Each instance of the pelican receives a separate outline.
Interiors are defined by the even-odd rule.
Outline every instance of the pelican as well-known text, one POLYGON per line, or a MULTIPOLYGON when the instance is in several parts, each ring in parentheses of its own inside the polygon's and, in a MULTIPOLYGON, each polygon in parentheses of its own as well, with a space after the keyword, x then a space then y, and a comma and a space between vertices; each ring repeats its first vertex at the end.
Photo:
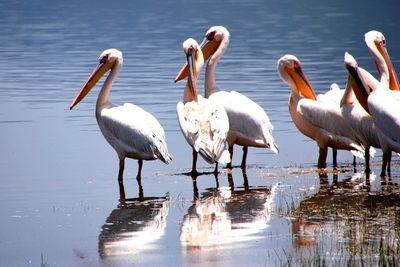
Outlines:
MULTIPOLYGON (((241 167, 245 169, 248 149, 249 146, 254 147, 270 148, 276 155, 279 151, 272 135, 273 127, 265 111, 256 103, 241 93, 234 91, 229 92, 225 91, 220 91, 217 86, 215 79, 215 71, 217 64, 227 49, 229 42, 230 33, 224 26, 213 26, 205 33, 205 38, 201 45, 206 60, 209 58, 206 68, 205 81, 205 97, 213 101, 221 104, 225 109, 229 119, 229 130, 228 137, 229 151, 231 155, 231 161, 233 154, 233 145, 238 145, 243 146, 243 153, 241 167)), ((185 77, 185 65, 175 80, 175 82, 185 77)), ((231 163, 227 167, 232 168, 231 163)))
MULTIPOLYGON (((350 74, 351 65, 355 61, 353 57, 346 52, 344 58, 346 69, 349 70, 348 82, 346 87, 345 92, 341 101, 341 113, 345 120, 352 129, 356 135, 358 139, 365 148, 365 168, 368 173, 370 172, 370 167, 369 163, 370 157, 370 151, 371 147, 381 148, 378 133, 372 118, 367 112, 360 104, 357 100, 355 93, 359 95, 359 91, 357 91, 356 85, 354 79, 350 74)), ((384 167, 382 171, 384 174, 384 167)))
POLYGON ((362 106, 371 116, 377 130, 377 133, 383 153, 383 159, 381 176, 385 176, 386 166, 390 176, 390 171, 391 151, 400 152, 400 92, 391 90, 385 82, 378 82, 366 71, 358 67, 357 63, 354 58, 348 55, 346 61, 346 67, 351 77, 353 89, 358 100, 362 106))
MULTIPOLYGON (((230 162, 230 157, 227 142, 227 136, 229 129, 229 121, 226 113, 223 107, 199 95, 198 96, 197 80, 202 68, 204 61, 202 52, 197 42, 194 39, 190 38, 183 42, 183 49, 187 58, 189 73, 187 84, 185 88, 183 102, 177 103, 177 114, 181 130, 186 140, 193 149, 193 153, 192 170, 190 174, 198 174, 196 167, 197 157, 198 152, 209 164, 217 163, 226 164, 230 162)), ((217 164, 214 173, 217 173, 218 164, 217 164)))
POLYGON ((302 70, 300 62, 294 55, 286 55, 278 60, 278 72, 281 78, 291 89, 289 100, 289 111, 293 121, 299 131, 308 137, 316 141, 319 148, 318 168, 326 168, 326 159, 328 146, 336 149, 349 150, 358 154, 363 153, 363 148, 355 141, 356 137, 346 123, 341 114, 340 107, 336 104, 330 104, 318 101, 314 92, 308 80, 302 70))
POLYGON ((108 101, 108 97, 112 86, 118 76, 123 63, 122 53, 116 49, 107 49, 101 53, 98 64, 73 101, 70 107, 70 110, 83 99, 107 71, 111 70, 99 93, 96 105, 96 118, 100 129, 103 135, 108 142, 115 150, 119 158, 119 168, 118 181, 122 183, 124 167, 124 161, 126 157, 138 160, 138 167, 137 180, 140 182, 143 160, 152 160, 159 159, 167 164, 173 159, 168 152, 163 128, 155 117, 137 105, 126 103, 121 106, 115 105, 108 101))

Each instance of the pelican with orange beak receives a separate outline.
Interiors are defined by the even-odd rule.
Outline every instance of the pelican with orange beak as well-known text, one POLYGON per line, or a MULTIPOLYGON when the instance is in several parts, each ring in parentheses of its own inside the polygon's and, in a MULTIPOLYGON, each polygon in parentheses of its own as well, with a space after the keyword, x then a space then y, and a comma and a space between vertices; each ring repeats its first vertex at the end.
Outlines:
MULTIPOLYGON (((192 169, 190 174, 194 175, 198 175, 196 167, 198 153, 210 164, 216 163, 225 164, 230 163, 230 158, 227 141, 227 136, 229 129, 229 121, 226 113, 223 107, 199 95, 198 96, 197 80, 204 63, 204 58, 199 45, 194 39, 190 38, 183 43, 183 49, 187 59, 188 71, 188 80, 184 92, 183 102, 177 103, 177 114, 181 130, 186 140, 193 150, 193 154, 192 169)), ((216 164, 214 173, 216 174, 218 170, 218 164, 216 164)))
POLYGON ((330 104, 318 101, 316 96, 307 78, 302 70, 300 61, 294 55, 286 55, 278 60, 278 72, 282 80, 292 89, 289 98, 289 111, 293 121, 300 132, 306 136, 316 141, 319 148, 318 168, 326 168, 326 159, 328 147, 335 149, 351 151, 357 155, 363 158, 364 149, 360 145, 355 135, 352 130, 347 124, 341 114, 340 107, 335 103, 330 104))
POLYGON ((81 101, 97 83, 104 74, 111 70, 100 91, 96 105, 96 118, 100 129, 103 135, 108 142, 115 150, 119 158, 119 168, 118 179, 121 183, 123 179, 124 163, 125 158, 130 158, 138 160, 138 172, 136 177, 139 183, 141 176, 143 160, 152 160, 159 159, 167 164, 173 159, 168 152, 164 129, 155 117, 137 105, 126 103, 121 106, 115 105, 108 101, 108 97, 113 84, 118 76, 123 62, 122 53, 116 49, 108 49, 101 53, 98 64, 86 82, 76 96, 70 107, 70 110, 81 101))
MULTIPOLYGON (((242 169, 246 167, 246 162, 248 147, 269 148, 277 154, 279 150, 272 135, 273 127, 266 112, 256 103, 241 93, 234 91, 227 92, 218 89, 215 79, 215 72, 217 64, 227 49, 229 42, 230 33, 224 26, 213 26, 205 33, 205 38, 201 44, 202 51, 204 55, 204 61, 208 60, 206 68, 205 79, 205 97, 214 102, 221 104, 225 109, 229 119, 229 128, 228 139, 229 151, 231 155, 231 161, 233 154, 233 145, 238 145, 243 146, 243 153, 241 165, 242 169)), ((185 65, 176 77, 175 82, 185 78, 187 73, 185 65)), ((227 167, 232 167, 230 162, 227 167)))

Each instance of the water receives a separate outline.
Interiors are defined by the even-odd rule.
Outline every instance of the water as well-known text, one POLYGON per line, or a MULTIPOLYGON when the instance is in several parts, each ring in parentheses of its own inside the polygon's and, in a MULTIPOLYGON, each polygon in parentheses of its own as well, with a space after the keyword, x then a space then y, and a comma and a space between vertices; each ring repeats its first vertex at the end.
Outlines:
MULTIPOLYGON (((400 53, 396 1, 382 5, 372 1, 302 1, 294 3, 290 1, 143 1, 70 1, 44 1, 3 1, 0 5, 0 99, 1 155, 0 162, 0 210, 2 217, 0 236, 0 265, 4 266, 139 265, 214 265, 223 266, 251 264, 256 265, 307 264, 327 253, 327 264, 345 264, 370 251, 369 255, 379 255, 376 249, 382 241, 383 246, 393 247, 399 236, 399 160, 395 155, 391 179, 382 180, 373 173, 367 182, 362 166, 353 170, 351 153, 339 152, 340 171, 319 175, 315 170, 317 146, 299 133, 291 121, 287 108, 289 89, 279 78, 276 71, 276 61, 286 53, 294 54, 302 61, 304 70, 317 93, 325 92, 332 81, 344 87, 346 76, 343 61, 344 51, 350 52, 364 68, 377 75, 369 53, 363 42, 363 34, 374 28, 385 34, 395 68, 400 70, 400 53), (180 132, 175 113, 176 103, 182 99, 184 83, 172 83, 175 75, 185 61, 181 43, 189 36, 201 41, 206 30, 213 25, 225 25, 231 32, 230 48, 217 67, 217 80, 221 89, 240 91, 260 104, 267 112, 275 128, 274 135, 281 152, 278 156, 268 150, 250 148, 246 174, 236 167, 231 174, 223 170, 216 180, 212 174, 200 176, 196 181, 182 173, 190 169, 191 152, 180 132), (96 64, 100 52, 109 47, 116 47, 124 53, 124 66, 110 96, 114 103, 130 102, 141 106, 156 116, 165 129, 170 152, 175 159, 169 166, 157 161, 145 162, 142 175, 143 198, 135 179, 138 164, 130 159, 126 163, 124 187, 128 201, 119 204, 119 188, 116 180, 118 159, 99 131, 94 115, 94 106, 98 91, 98 86, 72 112, 67 107, 96 64)), ((381 155, 374 158, 373 172, 379 174, 381 155)), ((198 163, 201 170, 210 172, 213 168, 200 159, 198 163)), ((240 164, 241 150, 236 148, 233 165, 240 164)))

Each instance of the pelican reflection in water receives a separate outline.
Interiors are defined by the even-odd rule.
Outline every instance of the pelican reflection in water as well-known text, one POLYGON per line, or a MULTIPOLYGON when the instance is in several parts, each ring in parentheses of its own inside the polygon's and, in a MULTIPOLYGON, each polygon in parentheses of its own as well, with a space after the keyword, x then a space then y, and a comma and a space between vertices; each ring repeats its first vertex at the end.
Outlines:
POLYGON ((180 237, 181 243, 189 254, 198 250, 205 251, 211 251, 217 248, 222 249, 227 249, 237 246, 243 246, 245 242, 264 237, 258 233, 267 227, 271 214, 271 210, 278 185, 273 186, 272 188, 264 187, 249 187, 245 173, 244 171, 244 188, 220 187, 204 192, 200 198, 196 197, 197 186, 194 181, 194 192, 195 196, 194 204, 188 209, 188 213, 184 217, 181 226, 181 232, 180 237))
MULTIPOLYGON (((363 173, 355 173, 351 175, 347 175, 342 179, 338 179, 338 174, 333 174, 333 178, 329 180, 328 173, 319 173, 320 183, 319 192, 303 200, 293 213, 292 226, 293 244, 296 249, 294 253, 305 253, 307 247, 313 247, 313 251, 321 249, 320 255, 327 255, 327 252, 335 252, 340 250, 342 255, 337 264, 339 265, 341 259, 346 259, 346 265, 355 266, 360 265, 363 251, 376 251, 376 257, 370 257, 370 252, 368 254, 372 264, 376 259, 376 266, 380 257, 378 248, 388 247, 396 252, 400 248, 398 242, 399 231, 393 226, 393 222, 396 218, 398 204, 400 200, 400 185, 393 183, 388 187, 381 186, 384 182, 377 178, 373 171, 368 177, 363 173), (327 244, 326 240, 330 240, 327 244)), ((298 256, 290 255, 294 258, 298 256)))
POLYGON ((150 197, 134 199, 130 199, 129 201, 120 203, 117 208, 113 210, 102 227, 99 237, 99 254, 101 258, 105 260, 110 259, 115 259, 119 256, 129 257, 130 256, 135 257, 140 254, 142 258, 145 251, 157 250, 157 241, 164 236, 167 223, 167 218, 169 210, 170 200, 168 194, 164 197, 150 197))

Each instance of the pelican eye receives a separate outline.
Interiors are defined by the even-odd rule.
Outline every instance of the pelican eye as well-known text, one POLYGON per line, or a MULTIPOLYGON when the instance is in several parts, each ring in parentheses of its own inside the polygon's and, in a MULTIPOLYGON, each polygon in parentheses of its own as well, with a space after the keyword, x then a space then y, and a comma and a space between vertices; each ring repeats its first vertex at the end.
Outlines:
POLYGON ((216 31, 215 31, 208 33, 206 36, 207 39, 211 41, 212 40, 215 38, 216 31))
POLYGON ((105 64, 106 63, 108 59, 108 55, 107 55, 103 56, 103 57, 99 59, 99 63, 105 64))

